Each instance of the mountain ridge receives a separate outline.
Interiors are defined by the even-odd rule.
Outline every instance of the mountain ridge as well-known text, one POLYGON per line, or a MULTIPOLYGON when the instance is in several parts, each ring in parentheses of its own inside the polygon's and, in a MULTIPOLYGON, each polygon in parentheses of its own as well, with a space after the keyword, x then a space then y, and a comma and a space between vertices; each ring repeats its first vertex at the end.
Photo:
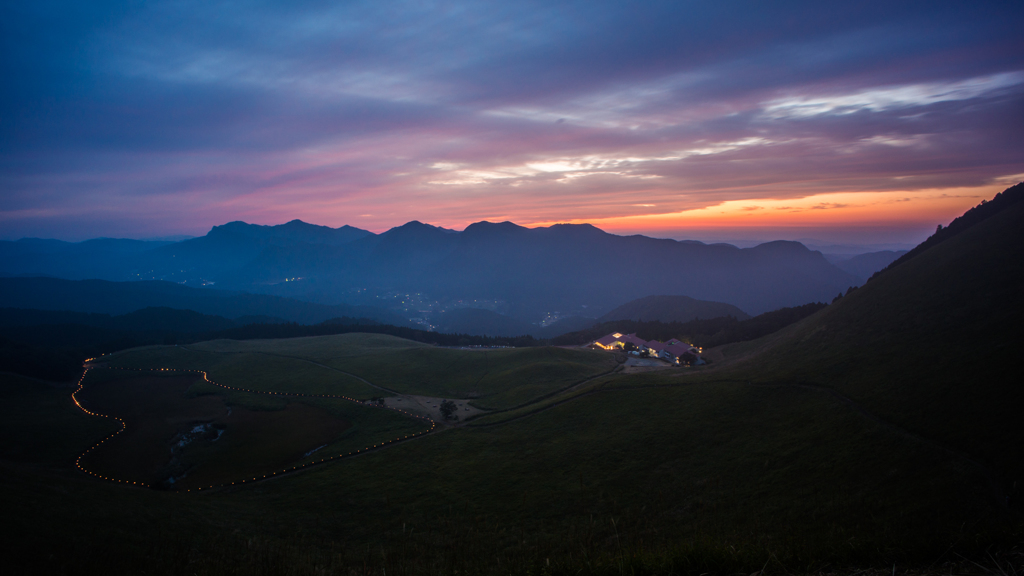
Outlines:
MULTIPOLYGON (((531 229, 509 222, 477 222, 458 232, 414 221, 378 234, 350 227, 330 228, 296 220, 276 226, 253 225, 237 221, 214 227, 206 236, 158 246, 116 258, 106 258, 93 275, 80 267, 71 275, 74 279, 159 280, 302 299, 324 304, 377 305, 379 296, 395 292, 417 292, 432 300, 487 299, 507 302, 509 315, 531 324, 556 311, 565 316, 596 316, 630 300, 658 294, 682 294, 696 299, 727 302, 750 314, 827 299, 862 280, 830 264, 822 255, 795 242, 779 241, 743 249, 728 245, 610 234, 588 224, 559 224, 531 229)), ((0 272, 13 276, 25 272, 25 259, 18 260, 15 248, 0 246, 0 272)), ((64 260, 51 258, 52 265, 39 264, 30 270, 34 273, 61 276, 64 260)))

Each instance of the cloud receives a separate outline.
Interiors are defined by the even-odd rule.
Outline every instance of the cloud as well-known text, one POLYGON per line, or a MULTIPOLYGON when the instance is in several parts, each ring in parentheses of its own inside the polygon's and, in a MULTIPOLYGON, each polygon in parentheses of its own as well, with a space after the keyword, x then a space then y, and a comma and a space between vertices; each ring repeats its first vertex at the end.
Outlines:
POLYGON ((301 216, 337 226, 355 218, 377 230, 418 218, 453 227, 496 214, 518 221, 568 220, 700 209, 727 201, 798 198, 839 191, 899 191, 980 186, 1024 172, 1018 126, 1024 124, 1024 51, 1016 25, 1024 8, 930 3, 926 19, 917 6, 870 2, 853 7, 798 3, 782 7, 750 2, 738 7, 653 2, 638 6, 583 3, 443 4, 354 2, 267 4, 242 10, 230 2, 190 2, 141 5, 42 3, 2 12, 0 64, 10 80, 0 98, 0 218, 27 235, 102 234, 114 219, 146 223, 137 234, 201 233, 214 224, 246 218, 270 222, 301 216))
MULTIPOLYGON (((939 82, 878 87, 852 93, 817 96, 798 96, 773 100, 764 104, 764 114, 771 118, 795 118, 810 117, 825 114, 845 115, 863 111, 877 112, 900 108, 920 107, 938 103, 974 99, 999 90, 1016 87, 1024 82, 1024 71, 1019 70, 995 75, 970 78, 951 82, 939 82)), ((894 140, 885 139, 881 136, 874 136, 879 142, 891 144, 894 140)))

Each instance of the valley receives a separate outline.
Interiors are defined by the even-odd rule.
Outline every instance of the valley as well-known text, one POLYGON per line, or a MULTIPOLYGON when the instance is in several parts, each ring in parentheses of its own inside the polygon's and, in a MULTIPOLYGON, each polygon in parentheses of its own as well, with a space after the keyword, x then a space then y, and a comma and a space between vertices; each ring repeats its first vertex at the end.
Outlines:
MULTIPOLYGON (((223 339, 132 348, 92 358, 77 390, 9 374, 1 380, 0 419, 6 441, 0 460, 3 507, 22 521, 5 537, 20 548, 14 556, 46 572, 151 571, 160 557, 159 573, 301 573, 361 566, 396 574, 522 572, 612 574, 860 571, 897 564, 910 573, 931 573, 933 566, 960 573, 1013 565, 1023 529, 1022 500, 1020 368, 1012 351, 1019 346, 1023 206, 1014 193, 980 217, 969 212, 950 234, 827 305, 816 306, 770 333, 702 350, 710 365, 631 371, 624 351, 548 346, 493 348, 442 347, 385 334, 360 332, 274 339, 223 339), (448 399, 459 419, 445 420, 439 407, 448 399), (59 553, 47 552, 52 537, 66 543, 59 553), (957 354, 935 354, 953 343, 957 354)), ((617 321, 637 328, 762 326, 766 319, 650 324, 638 319, 617 321)))

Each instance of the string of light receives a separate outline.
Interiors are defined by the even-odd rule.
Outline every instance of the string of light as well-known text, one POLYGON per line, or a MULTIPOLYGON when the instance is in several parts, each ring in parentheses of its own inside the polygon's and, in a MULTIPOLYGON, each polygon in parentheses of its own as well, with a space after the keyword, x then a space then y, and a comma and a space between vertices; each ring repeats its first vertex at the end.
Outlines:
MULTIPOLYGON (((430 427, 423 431, 379 442, 367 447, 353 451, 323 458, 319 460, 297 465, 263 475, 220 484, 215 484, 183 490, 185 492, 200 491, 255 482, 314 466, 380 449, 388 445, 412 439, 430 433, 436 429, 437 423, 429 417, 417 415, 395 407, 372 403, 371 407, 392 410, 413 418, 424 420, 430 423, 430 427)), ((75 464, 78 469, 97 478, 112 482, 152 488, 154 486, 145 482, 120 479, 104 475, 87 469, 82 463, 83 458, 113 438, 125 431, 126 425, 124 420, 116 416, 98 413, 87 409, 81 404, 77 396, 84 388, 86 377, 90 371, 99 368, 91 365, 97 358, 86 359, 86 367, 72 396, 77 407, 88 415, 114 419, 120 423, 120 429, 89 448, 76 459, 75 464)), ((230 386, 211 381, 204 370, 165 368, 130 368, 106 366, 102 369, 147 372, 177 372, 201 375, 204 381, 218 387, 238 392, 278 396, 341 399, 367 406, 364 402, 344 395, 326 394, 310 394, 298 392, 278 392, 259 390, 230 386)))

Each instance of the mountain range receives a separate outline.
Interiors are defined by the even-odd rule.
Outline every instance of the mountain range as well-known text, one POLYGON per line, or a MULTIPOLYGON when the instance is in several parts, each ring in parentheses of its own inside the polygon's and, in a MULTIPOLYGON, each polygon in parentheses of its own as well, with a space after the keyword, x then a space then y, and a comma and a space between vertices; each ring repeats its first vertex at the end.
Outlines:
POLYGON ((637 298, 658 295, 678 295, 730 304, 748 314, 828 299, 863 281, 860 269, 850 274, 798 242, 778 241, 743 249, 730 245, 609 234, 589 225, 564 224, 530 229, 510 223, 477 222, 458 232, 414 221, 379 234, 348 226, 332 228, 293 221, 273 227, 234 222, 214 227, 207 235, 175 243, 104 239, 76 243, 31 239, 0 243, 0 276, 48 275, 66 279, 155 280, 288 297, 329 305, 346 304, 388 308, 404 318, 435 315, 461 307, 487 308, 532 325, 546 315, 596 317, 637 298), (486 305, 464 304, 484 301, 486 305))

